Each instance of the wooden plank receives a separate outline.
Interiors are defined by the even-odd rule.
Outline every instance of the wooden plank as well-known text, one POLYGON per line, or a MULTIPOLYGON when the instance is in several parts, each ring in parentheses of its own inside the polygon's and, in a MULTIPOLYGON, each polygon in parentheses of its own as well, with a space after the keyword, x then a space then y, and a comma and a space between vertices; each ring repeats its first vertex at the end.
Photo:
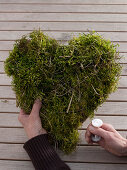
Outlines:
MULTIPOLYGON (((95 114, 98 115, 108 115, 106 116, 111 115, 127 115, 127 106, 126 102, 107 102, 103 103, 101 107, 100 106, 96 112, 95 110, 95 114)), ((16 113, 20 111, 20 109, 16 107, 16 102, 15 100, 5 99, 0 99, 0 112, 14 112, 12 113, 16 112, 16 113)))
POLYGON ((116 169, 121 170, 125 170, 127 168, 127 164, 102 164, 98 163, 100 164, 96 163, 67 163, 70 167, 72 170, 93 170, 91 169, 98 170, 103 170, 101 169, 106 170, 118 170, 116 169))
MULTIPOLYGON (((14 41, 0 41, 0 50, 3 50, 1 51, 6 50, 12 50, 13 48, 14 41)), ((127 50, 126 45, 127 47, 127 42, 118 42, 120 43, 115 42, 112 44, 116 45, 114 44, 119 44, 119 47, 117 47, 117 51, 122 52, 127 52, 127 50)), ((64 42, 60 41, 61 44, 63 44, 67 45, 68 43, 68 41, 62 41, 64 42)))
POLYGON ((94 21, 107 22, 127 22, 127 15, 125 14, 100 14, 102 15, 95 13, 96 14, 78 13, 66 13, 66 15, 63 13, 30 13, 0 13, 0 21, 33 21, 37 22, 38 21, 49 21, 53 22, 60 21, 79 21, 89 21, 96 22, 94 21))
POLYGON ((108 100, 119 101, 127 101, 127 89, 117 89, 117 91, 109 95, 109 96, 108 100))
MULTIPOLYGON (((95 110, 95 114, 98 115, 108 115, 106 116, 111 115, 127 115, 127 106, 126 102, 107 102, 103 103, 101 107, 100 106, 96 112, 95 110)), ((0 112, 16 112, 16 113, 20 111, 20 109, 16 107, 16 102, 15 100, 5 99, 0 99, 0 112)))
MULTIPOLYGON (((99 163, 97 162, 114 163, 127 163, 126 157, 118 157, 111 154, 106 151, 98 146, 78 146, 76 152, 71 153, 73 154, 67 155, 64 154, 60 151, 58 151, 59 156, 65 161, 82 162, 91 162, 99 163), (88 156, 85 156, 86 155, 88 156)), ((1 154, 0 155, 0 159, 4 159, 19 160, 30 160, 26 152, 23 148, 23 144, 0 144, 0 150, 1 154)))
MULTIPOLYGON (((112 116, 95 116, 95 118, 99 118, 102 119, 103 122, 108 123, 113 125, 115 129, 120 129, 127 130, 127 116, 114 116, 116 117, 112 116)), ((89 118, 83 123, 81 128, 86 128, 91 121, 89 118)))
MULTIPOLYGON (((8 41, 6 40, 12 41, 13 39, 13 41, 20 38, 24 35, 26 35, 30 33, 30 31, 0 31, 0 41, 3 41, 1 40, 6 41, 4 40, 8 41)), ((82 32, 54 32, 56 31, 52 32, 48 32, 44 31, 44 35, 45 34, 51 37, 56 39, 57 40, 69 40, 74 36, 76 36, 77 38, 78 35, 84 33, 82 32)), ((104 37, 104 38, 109 39, 112 41, 127 41, 126 36, 127 38, 127 32, 100 32, 98 33, 104 37)), ((89 32, 85 32, 86 34, 89 32)))
MULTIPOLYGON (((0 128, 0 135, 1 133, 0 143, 25 143, 28 139, 28 137, 27 137, 25 132, 23 128, 0 128)), ((85 134, 86 130, 79 130, 79 135, 80 133, 79 140, 80 140, 78 144, 81 145, 87 145, 87 142, 85 140, 85 134)), ((127 135, 127 131, 118 131, 121 135, 121 137, 122 135, 125 139, 127 135)))
POLYGON ((106 116, 111 115, 127 115, 127 103, 125 102, 106 102, 104 103, 103 103, 101 107, 99 107, 97 111, 94 113, 97 115, 108 115, 106 116))
POLYGON ((94 23, 86 22, 53 22, 34 22, 11 22, 11 24, 10 24, 7 22, 0 22, 0 30, 13 30, 24 31, 24 30, 28 31, 32 31, 34 29, 39 29, 39 28, 44 31, 65 31, 70 32, 68 31, 75 32, 89 31, 94 30, 98 32, 118 31, 127 31, 127 23, 102 23, 104 24, 97 22, 92 22, 94 23))
POLYGON ((9 77, 5 74, 0 74, 0 85, 11 85, 11 78, 9 77))
POLYGON ((11 99, 15 98, 14 99, 16 98, 14 91, 13 91, 11 86, 0 86, 0 98, 13 98, 11 99))
POLYGON ((44 3, 52 4, 56 3, 54 4, 77 4, 75 5, 80 4, 95 4, 95 5, 98 4, 127 4, 126 0, 120 0, 122 1, 118 0, 96 0, 96 4, 95 1, 93 0, 89 0, 91 1, 87 0, 83 1, 85 0, 67 0, 69 1, 63 0, 59 0, 61 1, 55 0, 42 0, 44 1, 40 0, 31 0, 26 2, 26 0, 17 0, 19 1, 15 0, 0 0, 0 3, 23 3, 27 4, 26 3, 30 4, 31 3, 36 3, 34 4, 39 3, 45 4, 44 3))
POLYGON ((121 60, 120 58, 120 63, 127 63, 127 53, 120 53, 120 56, 122 56, 121 60))
POLYGON ((17 170, 17 166, 19 170, 35 170, 35 168, 33 166, 31 161, 14 161, 10 160, 12 161, 6 160, 0 160, 0 169, 3 170, 17 170))
POLYGON ((11 85, 11 78, 9 77, 5 74, 0 74, 0 85, 11 85))
POLYGON ((13 48, 13 46, 14 42, 12 41, 0 41, 0 50, 12 50, 13 48))
MULTIPOLYGON (((93 166, 95 170, 101 169, 110 170, 108 169, 112 170, 116 170, 118 168, 120 170, 124 170, 126 169, 126 165, 124 164, 120 165, 122 164, 102 164, 98 163, 100 164, 92 163, 67 163, 67 164, 71 169, 76 170, 81 170, 88 169, 86 170, 90 169, 89 170, 93 168, 93 166)), ((9 161, 1 160, 0 163, 0 167, 2 167, 2 170, 13 170, 11 169, 12 167, 13 169, 14 170, 17 170, 17 166, 20 170, 20 166, 22 170, 34 170, 32 163, 29 161, 9 161), (9 169, 6 169, 7 168, 9 169)))
POLYGON ((22 126, 18 120, 18 114, 4 113, 0 113, 0 127, 22 127, 22 126))
POLYGON ((6 59, 9 55, 9 51, 0 51, 0 62, 3 61, 7 60, 6 59))
POLYGON ((125 22, 126 20, 126 15, 124 14, 119 15, 117 14, 111 14, 110 16, 106 14, 101 15, 99 14, 94 14, 97 17, 93 17, 93 14, 90 15, 88 14, 84 14, 68 13, 65 15, 62 13, 56 14, 58 13, 42 13, 44 14, 38 13, 33 14, 23 13, 12 13, 14 14, 8 13, 0 13, 0 17, 1 19, 0 21, 31 21, 36 21, 34 22, 41 21, 72 21, 97 21, 116 22, 125 22))
POLYGON ((95 5, 97 6, 91 5, 64 5, 64 7, 63 9, 63 5, 55 5, 35 4, 36 5, 28 4, 0 4, 0 12, 10 12, 8 13, 15 12, 46 12, 44 13, 51 12, 70 12, 68 13, 72 12, 76 13, 83 12, 87 12, 91 13, 96 12, 116 13, 126 13, 127 11, 127 6, 125 5, 95 5))
POLYGON ((126 87, 127 85, 127 77, 125 76, 121 76, 119 82, 119 87, 126 87))
POLYGON ((0 62, 0 73, 5 73, 4 68, 4 62, 0 62))
POLYGON ((23 128, 0 128, 0 135, 1 133, 0 143, 25 143, 28 139, 28 137, 27 137, 25 132, 23 128))
POLYGON ((68 156, 63 154, 64 153, 59 152, 60 157, 65 161, 70 160, 70 161, 81 162, 90 162, 88 163, 92 162, 96 163, 100 162, 111 163, 127 163, 126 157, 118 157, 113 155, 101 148, 96 146, 95 147, 91 146, 81 146, 77 147, 77 148, 76 152, 73 153, 69 155, 68 156))
MULTIPOLYGON (((79 130, 79 135, 80 133, 79 140, 80 140, 78 144, 81 145, 88 145, 86 141, 85 140, 85 134, 86 130, 79 130)), ((118 131, 121 136, 125 138, 127 137, 127 131, 118 131)), ((8 137, 4 138, 4 135, 3 137, 5 140, 6 142, 6 138, 8 137)), ((1 132, 1 127, 0 130, 1 132)), ((19 130, 21 130, 20 128, 19 130)), ((13 129, 14 129, 14 128, 13 127, 13 129)), ((10 131, 10 133, 11 133, 11 132, 10 131)), ((16 134, 16 133, 15 132, 15 134, 16 134)), ((15 138, 15 137, 14 136, 14 138, 15 138)))
POLYGON ((0 99, 0 112, 14 112, 12 113, 16 112, 19 112, 20 110, 20 109, 16 107, 16 101, 14 100, 6 100, 0 99))
MULTIPOLYGON (((117 170, 117 169, 121 170, 125 170, 127 166, 126 164, 107 164, 97 163, 99 164, 95 163, 65 163, 73 170, 89 170, 93 169, 94 166, 94 170, 102 169, 107 170, 117 170)), ((0 160, 0 169, 5 170, 17 170, 17 168, 18 166, 18 169, 23 170, 34 170, 34 168, 31 162, 32 161, 14 161, 4 160, 0 160)))
MULTIPOLYGON (((108 123, 113 125, 115 129, 120 130, 127 130, 127 116, 114 116, 116 117, 112 116, 95 116, 96 119, 96 117, 101 119, 104 121, 102 122, 108 123)), ((23 126, 19 123, 18 118, 18 114, 8 113, 0 113, 0 127, 21 127, 23 126)), ((87 127, 91 121, 91 119, 89 118, 81 125, 83 126, 79 128, 87 128, 87 127)))

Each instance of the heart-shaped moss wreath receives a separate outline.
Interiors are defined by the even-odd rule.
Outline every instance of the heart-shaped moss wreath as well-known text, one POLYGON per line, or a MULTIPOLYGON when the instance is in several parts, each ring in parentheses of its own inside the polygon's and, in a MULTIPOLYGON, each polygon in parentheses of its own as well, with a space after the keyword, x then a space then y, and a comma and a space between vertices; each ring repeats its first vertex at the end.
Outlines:
POLYGON ((58 148, 66 153, 70 153, 74 150, 79 139, 78 136, 78 127, 89 117, 93 116, 97 107, 105 101, 110 93, 116 90, 121 71, 121 67, 117 60, 121 58, 117 52, 116 53, 117 46, 113 44, 108 40, 106 40, 97 33, 79 34, 79 37, 74 37, 69 41, 68 45, 60 45, 56 40, 49 37, 39 30, 35 31, 26 36, 24 36, 14 44, 14 48, 5 62, 5 70, 8 76, 13 76, 12 85, 16 95, 17 106, 24 109, 28 113, 30 113, 33 104, 36 98, 40 98, 43 104, 40 113, 43 127, 49 132, 50 142, 57 144, 58 148))

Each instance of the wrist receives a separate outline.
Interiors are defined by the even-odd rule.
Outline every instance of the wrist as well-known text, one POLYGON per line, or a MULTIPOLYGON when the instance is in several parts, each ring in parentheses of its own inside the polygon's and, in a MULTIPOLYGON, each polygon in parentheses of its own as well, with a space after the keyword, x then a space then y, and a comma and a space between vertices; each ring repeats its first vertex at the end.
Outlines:
POLYGON ((32 130, 33 129, 29 130, 27 128, 26 132, 28 137, 28 139, 30 139, 42 134, 46 134, 47 133, 45 129, 41 128, 40 129, 36 129, 32 130))

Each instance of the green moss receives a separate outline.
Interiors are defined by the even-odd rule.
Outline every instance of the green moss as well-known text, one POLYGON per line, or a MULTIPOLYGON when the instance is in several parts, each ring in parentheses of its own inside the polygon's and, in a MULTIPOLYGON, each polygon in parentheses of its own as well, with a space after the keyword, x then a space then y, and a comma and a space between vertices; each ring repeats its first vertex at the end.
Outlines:
POLYGON ((69 42, 68 45, 61 45, 55 40, 43 34, 43 32, 35 30, 27 36, 23 36, 21 39, 16 41, 14 45, 14 48, 5 62, 5 70, 8 76, 12 76, 13 80, 12 85, 16 95, 17 106, 24 109, 29 114, 35 99, 40 98, 43 104, 40 113, 43 127, 49 132, 51 143, 57 143, 57 146, 66 153, 72 152, 75 148, 78 141, 78 132, 77 130, 81 123, 85 121, 87 117, 91 117, 94 115, 94 111, 106 100, 110 93, 116 90, 121 71, 121 67, 118 62, 120 58, 118 53, 116 52, 117 46, 112 43, 108 40, 106 40, 97 33, 81 34, 77 37, 73 37, 69 42))

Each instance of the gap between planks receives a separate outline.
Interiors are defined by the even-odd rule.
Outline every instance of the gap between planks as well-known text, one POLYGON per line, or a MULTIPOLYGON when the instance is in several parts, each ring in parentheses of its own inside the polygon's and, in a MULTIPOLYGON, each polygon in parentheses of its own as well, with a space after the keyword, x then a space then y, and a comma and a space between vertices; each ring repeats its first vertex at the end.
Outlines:
POLYGON ((62 14, 61 13, 65 14, 69 13, 68 14, 78 13, 76 14, 127 14, 127 12, 23 12, 13 11, 15 12, 9 11, 2 11, 1 13, 0 11, 0 15, 2 13, 13 13, 14 15, 14 13, 18 14, 23 13, 24 14, 25 13, 32 14, 39 13, 37 14, 45 13, 49 14, 47 13, 51 14, 49 13, 53 13, 60 14, 58 13, 62 14))
POLYGON ((14 2, 16 3, 12 2, 13 3, 7 2, 6 3, 4 2, 2 3, 1 1, 0 4, 10 5, 14 4, 12 5, 21 5, 19 4, 24 5, 95 5, 93 6, 100 5, 107 5, 105 6, 109 5, 113 6, 111 5, 118 5, 116 6, 123 5, 127 5, 127 4, 123 3, 119 4, 121 3, 111 3, 113 4, 107 3, 108 4, 104 3, 95 3, 97 4, 93 3, 42 3, 44 2, 40 3, 36 2, 37 3, 29 2, 31 3, 25 2, 27 3, 21 2, 23 3, 19 2, 19 3, 14 2))

